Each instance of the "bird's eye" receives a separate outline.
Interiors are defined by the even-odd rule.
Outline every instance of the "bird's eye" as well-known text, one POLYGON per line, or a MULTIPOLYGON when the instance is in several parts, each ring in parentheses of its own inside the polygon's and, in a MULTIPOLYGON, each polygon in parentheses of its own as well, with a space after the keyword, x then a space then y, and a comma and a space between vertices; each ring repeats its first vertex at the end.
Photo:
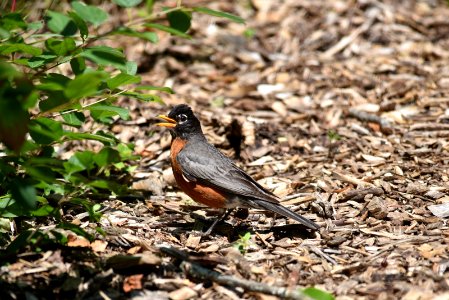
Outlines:
POLYGON ((185 114, 180 114, 178 117, 178 122, 181 123, 182 123, 186 122, 188 118, 187 117, 185 114))

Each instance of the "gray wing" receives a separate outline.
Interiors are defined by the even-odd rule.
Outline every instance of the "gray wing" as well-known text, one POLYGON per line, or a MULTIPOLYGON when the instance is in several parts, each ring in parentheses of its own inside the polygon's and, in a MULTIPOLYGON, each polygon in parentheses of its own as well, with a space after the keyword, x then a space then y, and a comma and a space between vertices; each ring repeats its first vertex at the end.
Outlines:
POLYGON ((230 160, 213 146, 206 143, 197 143, 193 144, 187 143, 183 150, 181 150, 177 156, 177 160, 186 178, 194 179, 199 182, 216 188, 224 192, 250 198, 254 198, 274 203, 279 203, 278 198, 273 194, 265 189, 230 160))

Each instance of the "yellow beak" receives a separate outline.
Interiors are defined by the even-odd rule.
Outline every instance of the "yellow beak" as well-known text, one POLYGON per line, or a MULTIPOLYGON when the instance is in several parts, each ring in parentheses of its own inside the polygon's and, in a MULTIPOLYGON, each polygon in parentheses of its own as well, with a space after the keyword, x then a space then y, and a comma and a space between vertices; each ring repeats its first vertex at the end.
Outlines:
POLYGON ((167 116, 163 115, 159 115, 158 118, 160 118, 168 122, 164 122, 155 124, 155 125, 160 126, 171 128, 177 127, 176 126, 177 124, 175 120, 170 118, 167 116))

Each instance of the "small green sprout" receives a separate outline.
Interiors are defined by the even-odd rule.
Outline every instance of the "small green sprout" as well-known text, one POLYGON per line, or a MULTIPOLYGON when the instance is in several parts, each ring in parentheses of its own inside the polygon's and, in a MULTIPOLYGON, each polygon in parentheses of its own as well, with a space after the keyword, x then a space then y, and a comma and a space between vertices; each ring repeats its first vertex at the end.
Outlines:
POLYGON ((247 250, 250 245, 251 235, 250 231, 244 234, 246 235, 240 236, 239 235, 240 239, 235 242, 234 247, 238 249, 242 254, 246 253, 247 250))

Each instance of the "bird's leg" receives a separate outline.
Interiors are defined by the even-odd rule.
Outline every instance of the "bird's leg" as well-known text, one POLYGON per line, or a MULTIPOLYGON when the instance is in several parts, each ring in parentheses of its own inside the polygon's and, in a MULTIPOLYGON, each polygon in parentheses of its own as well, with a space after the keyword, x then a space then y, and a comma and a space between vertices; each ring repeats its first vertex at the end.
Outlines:
POLYGON ((214 228, 219 222, 224 220, 231 214, 234 209, 232 208, 225 210, 222 214, 215 219, 213 223, 203 235, 205 236, 210 235, 214 228))

